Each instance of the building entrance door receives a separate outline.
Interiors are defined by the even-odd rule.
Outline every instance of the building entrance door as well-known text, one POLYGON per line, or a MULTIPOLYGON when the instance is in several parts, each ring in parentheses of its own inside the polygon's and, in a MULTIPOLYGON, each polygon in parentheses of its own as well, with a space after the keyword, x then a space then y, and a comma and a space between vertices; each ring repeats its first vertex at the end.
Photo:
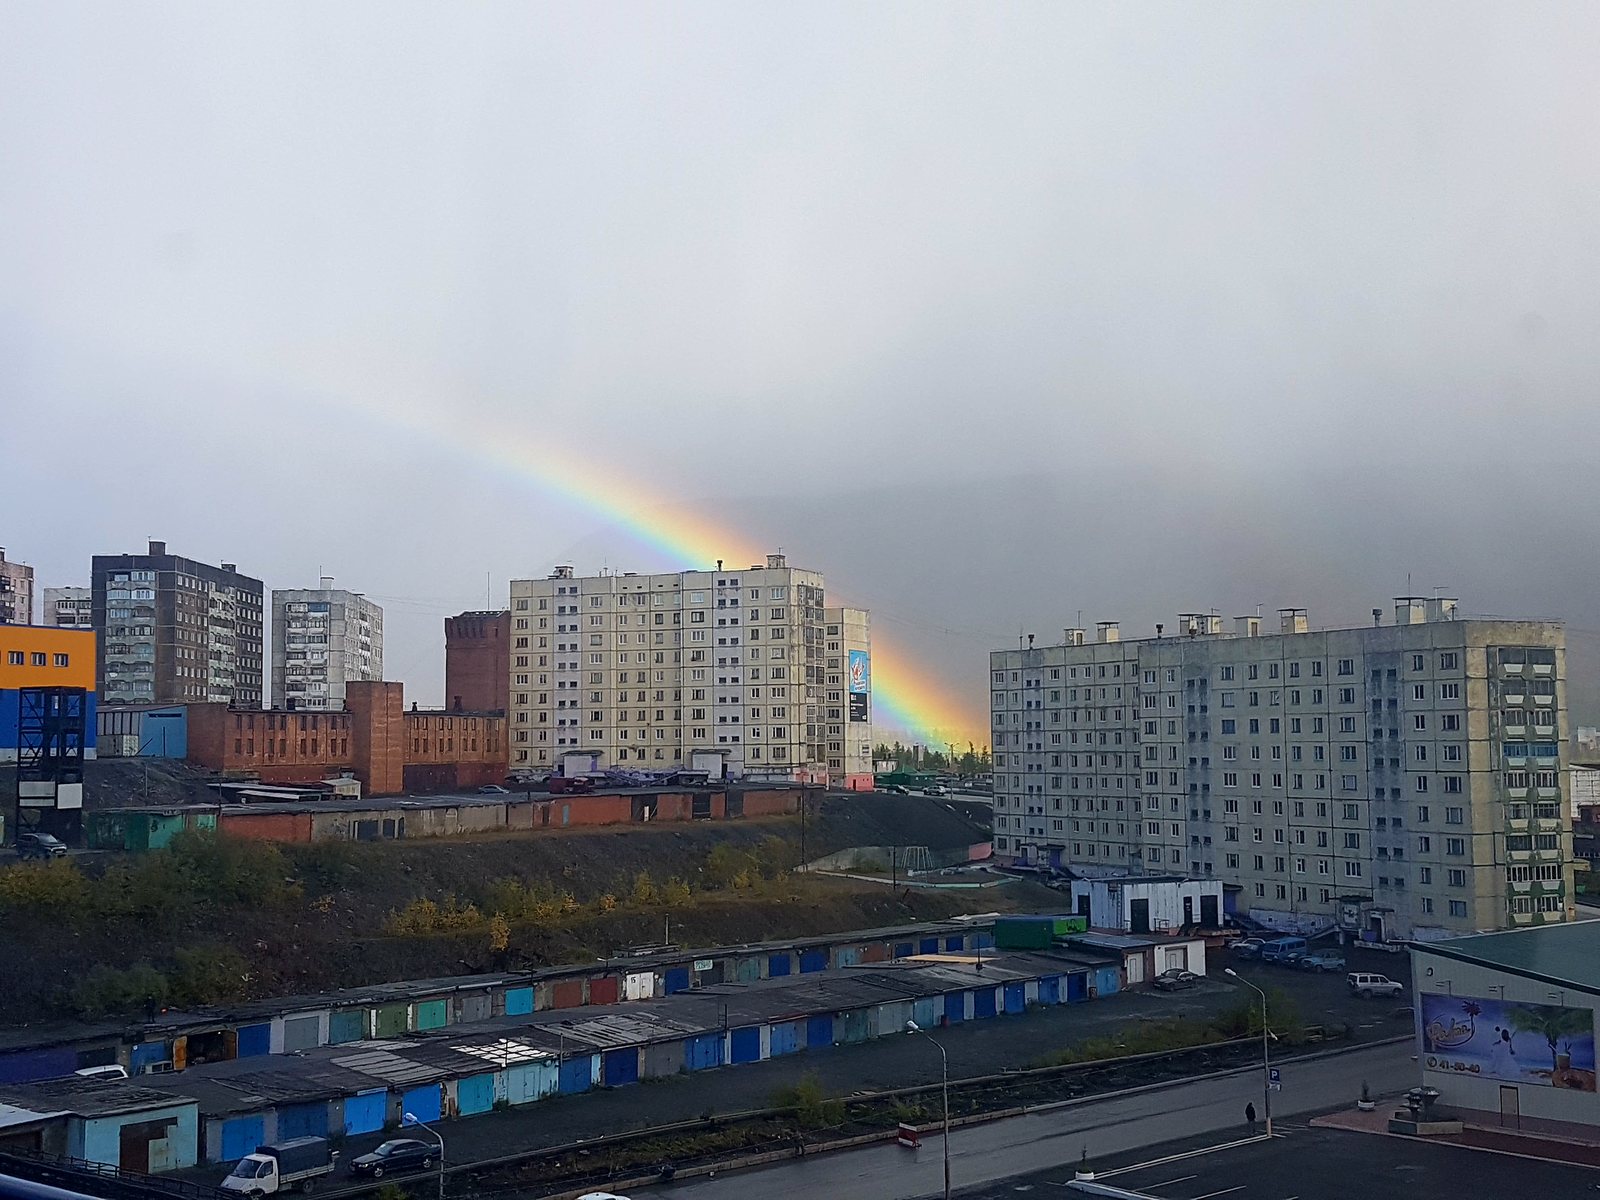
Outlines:
POLYGON ((1499 1090, 1500 1098, 1500 1113, 1502 1126, 1520 1129, 1520 1103, 1519 1090, 1516 1086, 1502 1085, 1499 1090))

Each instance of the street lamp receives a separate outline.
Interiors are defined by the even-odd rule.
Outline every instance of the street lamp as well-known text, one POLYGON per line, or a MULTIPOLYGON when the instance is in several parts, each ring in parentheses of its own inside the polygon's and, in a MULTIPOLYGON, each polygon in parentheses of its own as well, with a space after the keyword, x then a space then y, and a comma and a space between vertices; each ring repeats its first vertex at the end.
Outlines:
POLYGON ((1263 1079, 1264 1114, 1266 1135, 1270 1138, 1272 1134, 1270 1046, 1270 1035, 1268 1027, 1268 1010, 1266 993, 1260 988, 1242 977, 1233 968, 1224 968, 1224 973, 1257 992, 1261 999, 1262 1025, 1263 1079))
POLYGON ((445 1188, 445 1181, 444 1140, 439 1133, 417 1117, 413 1113, 405 1112, 402 1116, 402 1126, 417 1126, 426 1130, 438 1141, 439 1149, 438 1194, 439 1200, 444 1200, 445 1188))
POLYGON ((906 1032, 923 1036, 938 1048, 941 1055, 943 1115, 943 1139, 942 1137, 944 1198, 950 1200, 951 1192, 950 1147, 950 1113, 948 1087, 948 1055, 940 1040, 935 1039, 912 1020, 906 1023, 906 1032))

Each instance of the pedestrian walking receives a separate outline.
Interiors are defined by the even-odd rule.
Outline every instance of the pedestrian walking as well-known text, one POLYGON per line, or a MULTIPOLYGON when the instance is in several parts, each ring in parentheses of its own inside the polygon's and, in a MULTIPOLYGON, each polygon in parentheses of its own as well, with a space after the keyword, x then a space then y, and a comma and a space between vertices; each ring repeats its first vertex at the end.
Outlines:
POLYGON ((1257 1115, 1253 1101, 1246 1104, 1245 1112, 1245 1116, 1249 1129, 1250 1136, 1255 1136, 1257 1115))

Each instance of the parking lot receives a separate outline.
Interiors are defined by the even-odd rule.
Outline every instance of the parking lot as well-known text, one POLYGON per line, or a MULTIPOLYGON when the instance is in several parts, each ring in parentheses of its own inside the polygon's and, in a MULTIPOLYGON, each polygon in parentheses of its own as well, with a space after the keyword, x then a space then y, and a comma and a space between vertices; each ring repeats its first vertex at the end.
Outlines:
MULTIPOLYGON (((1524 1193, 1534 1182, 1542 1195, 1569 1197, 1596 1194, 1600 1170, 1399 1138, 1310 1127, 1300 1122, 1281 1126, 1272 1139, 1245 1140, 1215 1149, 1202 1145, 1156 1147, 1123 1161, 1097 1165, 1096 1181, 1151 1200, 1347 1200, 1351 1197, 1405 1197, 1409 1200, 1503 1200, 1524 1193)), ((1075 1172, 1064 1167, 960 1192, 968 1200, 1013 1200, 1031 1193, 1071 1196, 1077 1193, 1065 1187, 1075 1172)))
POLYGON ((1346 961, 1346 971, 1331 974, 1302 971, 1290 966, 1267 963, 1225 951, 1213 953, 1208 963, 1207 973, 1224 983, 1232 983, 1222 972, 1231 966, 1245 980, 1270 992, 1277 988, 1293 999, 1303 1023, 1349 1026, 1359 1039, 1406 1034, 1411 1026, 1408 1010, 1412 1003, 1409 955, 1352 947, 1340 948, 1320 942, 1314 944, 1323 953, 1342 953, 1346 961), (1345 974, 1358 971, 1382 974, 1405 985, 1402 997, 1363 999, 1348 991, 1345 974))

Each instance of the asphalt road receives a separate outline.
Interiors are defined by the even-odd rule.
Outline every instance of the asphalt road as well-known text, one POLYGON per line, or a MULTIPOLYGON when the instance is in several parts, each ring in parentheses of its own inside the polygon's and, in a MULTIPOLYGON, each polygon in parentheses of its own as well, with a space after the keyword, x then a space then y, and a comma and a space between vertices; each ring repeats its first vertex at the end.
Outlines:
MULTIPOLYGON (((1504 1200, 1537 1189, 1542 1196, 1574 1197, 1599 1195, 1600 1171, 1557 1163, 1531 1163, 1526 1159, 1450 1145, 1291 1124, 1269 1142, 1265 1137, 1219 1147, 1162 1146, 1145 1152, 1138 1161, 1097 1171, 1097 1182, 1156 1200, 1349 1200, 1353 1197, 1416 1200, 1504 1200)), ((1062 1186, 1074 1177, 1071 1168, 1057 1168, 962 1192, 963 1200, 1012 1200, 1035 1192, 1071 1200, 1081 1195, 1062 1186)))
MULTIPOLYGON (((1218 1077, 1093 1101, 954 1131, 951 1138, 952 1179, 957 1190, 991 1184, 1035 1172, 1071 1172, 1086 1153, 1092 1168, 1101 1160, 1204 1134, 1225 1140, 1246 1134, 1242 1116, 1247 1102, 1263 1109, 1262 1078, 1258 1068, 1218 1077)), ((700 1200, 744 1200, 751 1196, 825 1197, 829 1200, 911 1200, 942 1191, 941 1138, 926 1136, 915 1152, 889 1144, 674 1186, 670 1194, 700 1200)), ((1273 1097, 1274 1117, 1294 1118, 1354 1102, 1366 1080, 1375 1096, 1400 1094, 1417 1082, 1417 1069, 1406 1044, 1365 1048, 1283 1067, 1283 1090, 1273 1097)))

